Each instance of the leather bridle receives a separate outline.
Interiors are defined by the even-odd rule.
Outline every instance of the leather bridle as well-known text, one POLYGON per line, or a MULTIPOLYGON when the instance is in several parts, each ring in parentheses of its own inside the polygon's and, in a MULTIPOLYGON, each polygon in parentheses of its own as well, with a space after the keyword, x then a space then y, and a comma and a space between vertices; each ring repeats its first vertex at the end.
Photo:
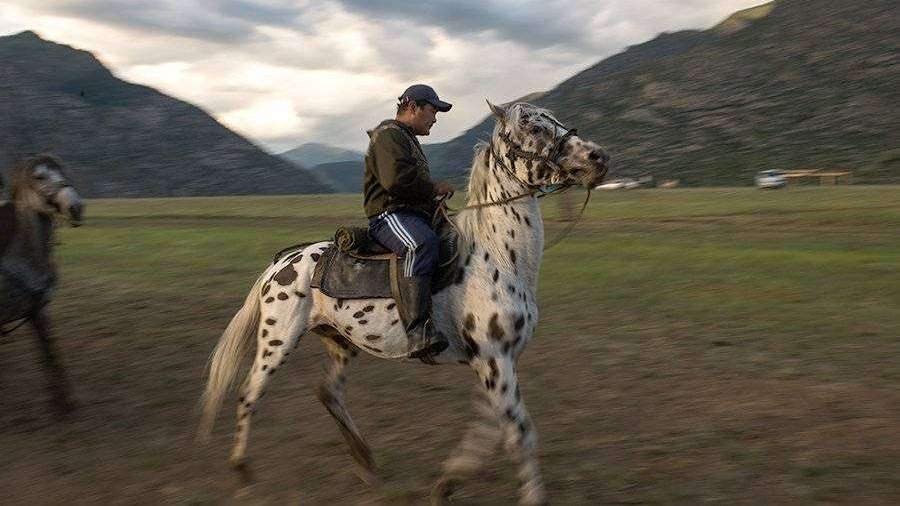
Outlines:
MULTIPOLYGON (((555 128, 553 143, 547 155, 538 152, 528 151, 524 149, 513 140, 511 135, 505 128, 498 136, 507 144, 507 148, 513 156, 505 155, 511 159, 520 158, 533 162, 537 161, 549 165, 556 170, 560 170, 559 160, 563 155, 564 146, 571 137, 577 135, 577 129, 566 127, 550 116, 542 113, 541 116, 547 118, 557 126, 565 130, 564 134, 560 136, 555 135, 557 131, 555 128)), ((489 151, 497 163, 507 174, 520 181, 512 168, 508 167, 499 154, 494 149, 493 138, 489 143, 489 151)), ((542 186, 529 183, 525 183, 529 188, 537 189, 542 186)))

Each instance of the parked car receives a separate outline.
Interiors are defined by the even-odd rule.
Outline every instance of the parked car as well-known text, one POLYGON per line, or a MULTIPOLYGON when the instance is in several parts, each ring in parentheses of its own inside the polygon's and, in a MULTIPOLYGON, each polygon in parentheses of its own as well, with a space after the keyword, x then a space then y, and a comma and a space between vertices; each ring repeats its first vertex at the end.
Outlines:
POLYGON ((756 186, 762 189, 771 188, 781 188, 786 186, 787 180, 782 172, 778 170, 765 170, 757 173, 755 177, 755 182, 756 186))
POLYGON ((631 178, 619 178, 597 186, 595 189, 601 190, 622 189, 632 189, 637 188, 641 186, 641 182, 635 180, 631 178))

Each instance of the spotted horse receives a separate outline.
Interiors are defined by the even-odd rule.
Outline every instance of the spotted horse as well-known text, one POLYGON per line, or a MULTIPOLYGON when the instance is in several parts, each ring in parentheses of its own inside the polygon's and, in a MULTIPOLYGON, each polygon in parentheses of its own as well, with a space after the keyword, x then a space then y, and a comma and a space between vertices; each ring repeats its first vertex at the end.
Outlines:
MULTIPOLYGON (((536 194, 547 185, 577 185, 591 188, 601 182, 608 169, 608 157, 597 144, 583 139, 557 121, 549 111, 521 102, 504 107, 488 104, 497 121, 490 142, 477 145, 468 183, 468 203, 453 219, 459 234, 459 273, 452 284, 434 294, 434 325, 451 342, 448 348, 432 358, 436 364, 468 364, 477 376, 477 411, 481 414, 445 463, 442 475, 431 491, 432 504, 443 504, 462 481, 476 473, 501 442, 517 466, 522 505, 546 502, 536 451, 537 432, 523 401, 517 374, 517 360, 533 335, 538 319, 537 286, 545 233, 536 194)), ((367 299, 334 299, 309 286, 316 264, 331 242, 319 242, 283 254, 259 276, 242 307, 227 326, 210 359, 200 430, 201 436, 208 436, 224 397, 236 378, 242 357, 255 340, 255 357, 238 399, 236 438, 229 462, 248 477, 246 454, 251 419, 269 382, 308 331, 319 334, 329 357, 326 375, 317 394, 338 425, 349 446, 358 475, 370 485, 378 481, 371 453, 344 403, 345 374, 351 359, 361 350, 378 357, 401 360, 406 357, 407 344, 395 301, 389 298, 367 299)))

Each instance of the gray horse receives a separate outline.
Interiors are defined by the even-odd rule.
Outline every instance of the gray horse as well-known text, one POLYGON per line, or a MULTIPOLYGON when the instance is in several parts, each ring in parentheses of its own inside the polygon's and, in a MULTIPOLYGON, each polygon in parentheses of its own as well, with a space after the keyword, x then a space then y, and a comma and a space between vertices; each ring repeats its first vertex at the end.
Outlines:
POLYGON ((81 223, 83 208, 82 200, 69 182, 61 162, 54 156, 43 154, 21 160, 10 172, 10 201, 0 203, 0 335, 8 334, 20 324, 28 322, 33 326, 42 350, 55 410, 60 416, 70 412, 74 406, 70 398, 68 379, 54 349, 49 318, 46 308, 56 283, 56 271, 52 256, 54 217, 61 216, 67 218, 73 227, 81 223))

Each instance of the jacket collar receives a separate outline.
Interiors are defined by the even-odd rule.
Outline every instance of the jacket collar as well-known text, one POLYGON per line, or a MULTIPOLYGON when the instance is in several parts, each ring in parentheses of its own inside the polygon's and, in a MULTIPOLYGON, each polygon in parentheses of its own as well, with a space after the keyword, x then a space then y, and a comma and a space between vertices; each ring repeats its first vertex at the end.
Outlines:
POLYGON ((386 119, 380 123, 374 128, 366 132, 371 136, 375 131, 380 129, 388 125, 393 125, 398 127, 405 132, 414 140, 418 143, 415 133, 405 124, 394 119, 386 119))

